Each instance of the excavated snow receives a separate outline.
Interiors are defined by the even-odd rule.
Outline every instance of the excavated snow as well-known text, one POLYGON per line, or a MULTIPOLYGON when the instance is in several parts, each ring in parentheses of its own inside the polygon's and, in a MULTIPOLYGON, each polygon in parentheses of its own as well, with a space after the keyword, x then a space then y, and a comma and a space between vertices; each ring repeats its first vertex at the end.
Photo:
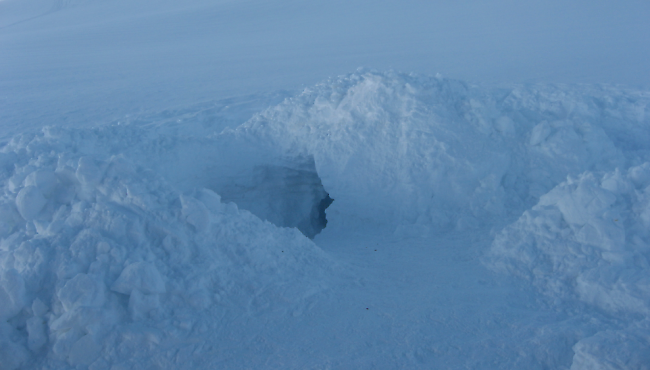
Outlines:
MULTIPOLYGON (((48 368, 122 366, 127 368, 157 361, 171 367, 178 345, 191 336, 193 349, 212 346, 211 336, 223 311, 245 309, 252 305, 269 309, 295 301, 325 283, 331 263, 322 251, 295 229, 279 228, 237 208, 234 203, 222 203, 219 196, 206 188, 180 194, 158 176, 123 157, 104 155, 99 147, 87 147, 92 141, 108 139, 92 131, 45 130, 42 134, 17 138, 3 148, 3 157, 16 158, 14 170, 2 170, 4 190, 1 202, 3 224, 0 237, 0 286, 1 356, 3 369, 38 367, 48 368)), ((120 137, 108 137, 116 146, 120 137)))
MULTIPOLYGON (((328 225, 315 239, 332 247, 343 243, 345 236, 366 234, 408 249, 413 240, 434 250, 443 236, 467 233, 493 242, 489 251, 465 248, 470 261, 485 253, 484 265, 528 282, 545 296, 545 308, 567 312, 569 324, 536 323, 520 344, 535 354, 500 363, 567 368, 642 368, 648 351, 649 267, 650 96, 645 92, 605 86, 528 86, 482 87, 445 79, 363 70, 323 83, 262 112, 241 126, 204 136, 204 130, 179 132, 179 122, 160 116, 174 126, 135 123, 86 129, 44 128, 41 133, 19 135, 0 149, 0 175, 3 191, 0 201, 0 352, 4 367, 81 368, 209 367, 233 337, 220 337, 221 317, 236 317, 243 322, 281 311, 274 325, 286 319, 319 310, 305 304, 304 297, 316 297, 326 304, 332 276, 364 285, 364 277, 336 270, 333 259, 294 227, 311 237, 319 231, 313 220, 322 218, 321 204, 328 194, 335 201, 326 211, 328 225)), ((427 358, 446 363, 439 350, 425 343, 416 359, 392 357, 394 364, 427 369, 427 358)), ((404 324, 408 333, 426 325, 432 320, 416 317, 404 324)), ((389 261, 378 268, 409 273, 409 264, 389 261)), ((486 323, 503 332, 518 326, 504 318, 486 323)), ((488 344, 483 354, 478 347, 468 359, 493 358, 495 347, 488 344)), ((387 313, 381 325, 400 329, 400 318, 387 313)), ((495 278, 474 268, 471 284, 495 278)), ((330 319, 347 320, 347 312, 336 313, 330 319)), ((389 302, 395 291, 378 290, 389 302)), ((313 358, 337 358, 327 350, 313 358)), ((315 322, 324 333, 333 325, 315 322)), ((502 299, 497 293, 484 299, 502 299)))

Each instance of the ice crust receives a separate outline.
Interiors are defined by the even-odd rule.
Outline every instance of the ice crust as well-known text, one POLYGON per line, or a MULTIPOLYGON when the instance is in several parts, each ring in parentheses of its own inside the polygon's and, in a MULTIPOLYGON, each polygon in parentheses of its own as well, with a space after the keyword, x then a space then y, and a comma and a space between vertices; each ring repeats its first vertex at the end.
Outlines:
POLYGON ((19 135, 0 149, 0 175, 3 191, 0 203, 0 349, 2 368, 144 368, 153 362, 165 369, 188 365, 176 344, 199 340, 188 351, 212 351, 218 342, 219 317, 243 310, 252 315, 286 305, 325 288, 336 264, 304 234, 315 233, 314 211, 327 194, 336 201, 326 210, 328 223, 323 233, 345 233, 369 230, 400 237, 429 236, 446 232, 492 228, 497 235, 485 258, 486 266, 528 281, 558 307, 612 318, 615 328, 587 334, 573 342, 573 369, 644 368, 650 348, 647 316, 650 312, 650 94, 608 86, 557 86, 547 85, 486 87, 440 78, 361 70, 347 76, 329 80, 260 113, 241 126, 204 137, 170 134, 155 126, 131 124, 84 129, 45 128, 40 133, 19 135))

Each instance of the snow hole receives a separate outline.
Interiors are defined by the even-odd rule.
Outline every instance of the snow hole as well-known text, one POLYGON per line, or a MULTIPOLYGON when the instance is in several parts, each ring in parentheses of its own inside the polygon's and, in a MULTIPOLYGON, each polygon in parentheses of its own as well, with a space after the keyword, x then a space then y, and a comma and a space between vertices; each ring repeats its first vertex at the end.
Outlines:
POLYGON ((306 237, 313 238, 327 226, 327 220, 325 211, 333 201, 324 188, 315 168, 313 160, 306 163, 299 163, 295 166, 275 165, 260 165, 255 167, 249 175, 236 178, 232 181, 215 189, 221 196, 224 201, 234 202, 241 208, 249 211, 259 217, 282 227, 297 227, 306 237))

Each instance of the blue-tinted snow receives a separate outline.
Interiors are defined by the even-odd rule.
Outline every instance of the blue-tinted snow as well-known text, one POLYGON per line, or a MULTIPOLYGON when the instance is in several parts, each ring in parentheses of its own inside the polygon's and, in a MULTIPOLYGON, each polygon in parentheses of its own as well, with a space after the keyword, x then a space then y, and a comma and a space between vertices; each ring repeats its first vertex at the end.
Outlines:
POLYGON ((47 124, 93 125, 140 112, 159 111, 196 102, 284 89, 295 90, 363 66, 382 70, 395 69, 481 82, 576 82, 650 85, 648 69, 650 29, 650 5, 644 0, 632 0, 621 3, 607 0, 549 1, 518 2, 513 0, 425 1, 320 0, 307 2, 292 0, 207 1, 87 0, 4 0, 0 2, 0 119, 13 128, 29 129, 47 124))
POLYGON ((648 275, 648 191, 650 150, 647 91, 605 86, 536 85, 493 88, 436 77, 364 71, 330 79, 257 114, 239 127, 218 126, 207 136, 203 105, 176 111, 188 127, 179 135, 179 123, 169 111, 138 120, 94 128, 44 128, 38 133, 17 135, 2 148, 1 250, 2 354, 7 368, 33 367, 146 368, 153 364, 163 368, 263 367, 268 368, 343 367, 462 367, 589 368, 597 365, 639 368, 646 359, 636 350, 647 349, 648 275), (315 199, 307 195, 317 178, 335 201, 327 210, 328 226, 312 242, 294 228, 281 228, 289 209, 309 213, 315 199))
POLYGON ((195 1, 1 0, 0 13, 0 368, 102 369, 197 368, 350 368, 645 369, 650 361, 649 234, 650 93, 647 69, 650 7, 643 1, 449 2, 301 1, 195 1), (291 225, 313 236, 308 222, 325 192, 335 200, 327 210, 328 226, 311 241, 291 225), (425 73, 421 75, 363 69, 351 74, 360 65, 425 73))

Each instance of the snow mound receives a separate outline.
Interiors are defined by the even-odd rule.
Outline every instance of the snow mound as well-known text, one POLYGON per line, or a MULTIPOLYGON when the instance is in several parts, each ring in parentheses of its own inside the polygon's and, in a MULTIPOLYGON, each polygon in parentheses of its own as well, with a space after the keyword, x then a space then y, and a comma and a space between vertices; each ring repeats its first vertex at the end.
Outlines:
POLYGON ((538 204, 522 215, 520 219, 500 232, 493 242, 487 262, 494 269, 507 272, 529 281, 549 298, 553 304, 568 307, 584 305, 595 308, 623 322, 626 329, 604 331, 578 342, 574 347, 575 356, 572 369, 586 369, 643 368, 649 363, 646 355, 650 346, 650 336, 640 320, 650 314, 650 162, 623 171, 617 170, 599 175, 589 172, 576 177, 570 177, 541 198, 538 204))
POLYGON ((86 145, 102 148, 103 152, 113 155, 123 154, 159 174, 175 188, 185 192, 195 188, 207 188, 261 218, 283 227, 296 227, 312 238, 327 226, 330 232, 349 230, 384 230, 404 235, 427 235, 442 230, 465 229, 508 224, 569 175, 577 175, 585 171, 609 171, 639 163, 639 157, 650 158, 650 137, 644 128, 650 124, 650 98, 642 92, 605 87, 536 86, 482 87, 448 79, 396 73, 360 70, 349 75, 329 80, 258 114, 244 124, 208 135, 202 130, 192 133, 202 122, 202 114, 162 112, 158 124, 154 115, 147 116, 144 125, 135 124, 102 129, 101 135, 122 135, 123 145, 108 144, 98 139, 86 145), (188 128, 186 133, 180 129, 180 121, 188 128))
POLYGON ((624 330, 607 330, 599 332, 595 335, 579 341, 573 348, 575 354, 572 362, 571 370, 582 370, 595 369, 599 370, 632 369, 645 370, 650 369, 650 338, 648 335, 650 328, 646 322, 624 330))
POLYGON ((528 211, 516 222, 497 235, 491 249, 492 266, 530 280, 536 286, 554 299, 569 300, 578 300, 614 313, 650 314, 650 162, 623 172, 618 170, 599 176, 589 172, 576 177, 570 177, 541 198, 538 204, 528 211))
POLYGON ((42 134, 17 136, 0 152, 0 176, 3 186, 0 208, 0 353, 3 369, 35 367, 60 368, 121 366, 128 368, 154 363, 164 367, 187 366, 191 358, 177 353, 181 347, 192 353, 210 350, 221 317, 228 312, 286 309, 323 285, 331 263, 319 248, 294 228, 279 228, 230 203, 222 202, 219 195, 206 188, 179 193, 165 179, 119 155, 110 155, 111 148, 127 153, 129 131, 111 130, 63 130, 45 129, 42 134))
POLYGON ((226 136, 256 137, 255 146, 267 145, 281 156, 312 157, 325 189, 336 202, 327 210, 334 227, 356 227, 371 222, 397 227, 397 231, 427 233, 429 229, 470 228, 517 216, 570 174, 576 175, 587 170, 610 170, 626 166, 626 153, 635 150, 647 154, 649 148, 645 131, 650 117, 646 112, 649 100, 643 93, 607 88, 602 89, 559 86, 526 86, 487 88, 441 78, 361 70, 355 73, 325 82, 258 115, 226 136), (623 135, 623 126, 640 135, 623 135), (346 219, 345 226, 333 219, 346 219))

